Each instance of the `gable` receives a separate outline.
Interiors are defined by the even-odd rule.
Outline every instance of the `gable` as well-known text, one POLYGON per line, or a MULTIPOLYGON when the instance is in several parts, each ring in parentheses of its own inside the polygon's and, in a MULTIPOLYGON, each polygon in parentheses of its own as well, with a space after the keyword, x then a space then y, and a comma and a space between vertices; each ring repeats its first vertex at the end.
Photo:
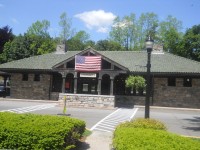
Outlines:
MULTIPOLYGON (((102 70, 127 70, 127 68, 119 64, 103 55, 99 53, 91 48, 89 48, 87 49, 76 54, 76 55, 85 56, 98 56, 100 55, 102 59, 102 63, 101 61, 102 66, 102 70)), ((53 69, 59 69, 63 68, 64 70, 64 68, 69 69, 74 69, 75 67, 75 55, 62 62, 54 66, 53 69)))

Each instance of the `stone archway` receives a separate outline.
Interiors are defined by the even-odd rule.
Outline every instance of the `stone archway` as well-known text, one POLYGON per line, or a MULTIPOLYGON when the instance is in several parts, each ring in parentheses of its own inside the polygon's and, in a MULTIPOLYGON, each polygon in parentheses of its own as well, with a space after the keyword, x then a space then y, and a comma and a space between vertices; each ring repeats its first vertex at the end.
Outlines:
POLYGON ((127 75, 125 74, 119 74, 121 75, 117 75, 114 80, 114 95, 125 95, 126 89, 125 85, 125 81, 127 77, 127 75))
POLYGON ((101 86, 101 94, 104 95, 110 95, 110 76, 108 74, 104 74, 102 77, 101 86))
POLYGON ((65 93, 73 93, 74 91, 74 75, 72 73, 68 73, 66 76, 65 83, 65 93))

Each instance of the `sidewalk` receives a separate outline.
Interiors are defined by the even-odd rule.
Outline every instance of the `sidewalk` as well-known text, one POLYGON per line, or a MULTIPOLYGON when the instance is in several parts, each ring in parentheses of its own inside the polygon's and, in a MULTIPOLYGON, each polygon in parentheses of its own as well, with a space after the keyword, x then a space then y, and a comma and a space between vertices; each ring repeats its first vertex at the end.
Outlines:
MULTIPOLYGON (((113 133, 111 132, 95 131, 93 131, 91 135, 88 137, 87 138, 85 142, 88 145, 87 150, 111 150, 112 139, 113 133)), ((87 149, 83 149, 81 150, 85 150, 87 149)))

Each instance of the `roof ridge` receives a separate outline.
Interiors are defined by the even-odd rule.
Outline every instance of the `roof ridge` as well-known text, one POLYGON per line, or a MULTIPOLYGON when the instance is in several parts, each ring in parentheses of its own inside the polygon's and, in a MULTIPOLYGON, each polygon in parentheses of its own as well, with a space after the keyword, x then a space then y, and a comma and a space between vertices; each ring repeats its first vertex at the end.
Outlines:
POLYGON ((142 50, 140 51, 124 51, 120 50, 122 51, 96 51, 99 52, 128 52, 141 53, 146 52, 142 50))

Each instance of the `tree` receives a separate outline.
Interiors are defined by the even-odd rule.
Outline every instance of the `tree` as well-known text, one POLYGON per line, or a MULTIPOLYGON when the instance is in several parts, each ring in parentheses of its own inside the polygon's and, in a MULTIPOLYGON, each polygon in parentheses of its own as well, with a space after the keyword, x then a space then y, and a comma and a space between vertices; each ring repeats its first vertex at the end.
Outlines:
POLYGON ((89 47, 93 47, 94 49, 95 45, 95 42, 91 40, 89 40, 85 42, 85 48, 89 47))
POLYGON ((76 33, 73 37, 74 40, 78 40, 82 43, 85 43, 89 40, 90 36, 89 34, 84 31, 80 31, 76 33))
POLYGON ((71 19, 68 18, 66 13, 62 13, 60 17, 60 19, 59 26, 61 27, 60 38, 60 39, 62 42, 67 40, 72 36, 73 32, 73 30, 71 28, 71 19))
POLYGON ((67 50, 70 51, 77 51, 85 49, 84 48, 84 43, 83 43, 79 40, 77 40, 72 38, 68 40, 67 40, 66 44, 67 42, 67 50))
POLYGON ((158 28, 158 21, 159 23, 158 16, 156 14, 152 13, 142 13, 140 17, 139 18, 137 25, 138 39, 138 44, 139 49, 143 49, 145 45, 145 41, 148 35, 149 35, 154 39, 155 39, 156 31, 157 26, 158 28))
POLYGON ((116 42, 117 42, 127 50, 140 50, 144 48, 144 45, 147 35, 151 35, 154 39, 157 30, 156 29, 158 25, 158 17, 156 14, 152 13, 142 13, 138 20, 136 20, 135 14, 131 14, 130 16, 126 16, 121 19, 118 17, 115 19, 112 27, 110 33, 110 39, 116 42))
POLYGON ((110 39, 113 41, 117 42, 122 46, 124 46, 126 50, 131 50, 134 46, 135 48, 136 37, 136 31, 135 14, 131 14, 130 16, 126 16, 121 19, 118 17, 115 19, 112 27, 110 33, 110 39))
POLYGON ((31 56, 43 54, 51 52, 55 50, 55 42, 50 38, 44 38, 40 36, 32 35, 24 34, 26 35, 20 35, 16 37, 15 38, 13 41, 10 41, 5 44, 3 53, 1 55, 1 63, 10 61, 15 60, 26 58, 31 56))
POLYGON ((195 25, 191 28, 186 30, 186 32, 183 37, 183 40, 179 46, 179 51, 177 53, 182 56, 188 58, 195 60, 200 61, 200 23, 199 25, 195 25))
POLYGON ((0 29, 0 54, 3 52, 4 46, 6 42, 11 41, 14 39, 14 34, 13 36, 12 30, 9 26, 5 26, 1 28, 0 29))
POLYGON ((1 54, 3 58, 2 57, 2 62, 9 62, 9 61, 21 59, 27 57, 31 55, 30 53, 32 52, 28 51, 29 44, 29 40, 28 42, 26 38, 27 37, 20 35, 16 37, 15 38, 13 41, 10 41, 5 44, 3 53, 1 54))
POLYGON ((176 54, 177 48, 178 43, 182 40, 182 32, 181 34, 182 26, 182 22, 178 20, 170 15, 165 19, 167 20, 160 22, 157 36, 155 38, 156 41, 163 44, 164 48, 164 50, 168 51, 172 53, 176 54))
POLYGON ((136 91, 141 92, 142 91, 143 93, 143 91, 146 86, 146 82, 144 78, 140 76, 136 76, 130 75, 125 81, 126 87, 128 87, 132 89, 134 94, 136 94, 136 91))
POLYGON ((114 41, 104 40, 101 40, 97 41, 97 43, 95 47, 97 50, 102 51, 118 51, 123 50, 123 47, 118 43, 114 41))
POLYGON ((91 41, 89 41, 89 36, 90 38, 89 34, 84 31, 80 31, 76 33, 72 38, 68 39, 66 43, 67 43, 67 50, 72 51, 80 50, 84 50, 86 47, 90 46, 94 46, 95 44, 95 42, 91 41))
POLYGON ((37 21, 30 26, 27 31, 28 36, 29 35, 33 35, 40 36, 45 38, 50 37, 49 32, 48 34, 48 30, 50 26, 50 22, 46 20, 41 20, 43 21, 37 21))

